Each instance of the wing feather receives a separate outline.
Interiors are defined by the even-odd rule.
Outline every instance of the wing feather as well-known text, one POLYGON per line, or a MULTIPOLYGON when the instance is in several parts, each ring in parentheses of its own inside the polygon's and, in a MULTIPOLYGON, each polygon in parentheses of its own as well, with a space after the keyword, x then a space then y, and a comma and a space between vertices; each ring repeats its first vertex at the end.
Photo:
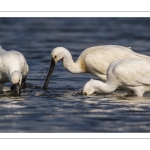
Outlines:
POLYGON ((145 60, 139 59, 125 59, 127 60, 118 61, 118 63, 114 68, 113 72, 122 83, 123 84, 125 84, 131 86, 137 86, 145 84, 143 85, 149 85, 150 83, 150 62, 145 60))

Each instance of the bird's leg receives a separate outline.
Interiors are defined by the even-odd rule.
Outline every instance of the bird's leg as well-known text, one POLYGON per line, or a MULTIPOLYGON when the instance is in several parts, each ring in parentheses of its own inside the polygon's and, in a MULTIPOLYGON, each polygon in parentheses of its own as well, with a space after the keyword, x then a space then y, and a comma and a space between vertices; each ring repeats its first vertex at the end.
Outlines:
POLYGON ((21 87, 24 88, 26 87, 26 82, 27 74, 22 80, 21 87))
POLYGON ((127 90, 125 94, 123 95, 126 96, 132 96, 136 93, 135 92, 131 90, 127 90))
POLYGON ((14 90, 14 85, 12 85, 10 89, 13 90, 14 90))
POLYGON ((0 93, 3 93, 3 90, 4 84, 0 84, 0 93))
POLYGON ((142 97, 143 97, 144 91, 136 90, 134 91, 137 96, 142 97))

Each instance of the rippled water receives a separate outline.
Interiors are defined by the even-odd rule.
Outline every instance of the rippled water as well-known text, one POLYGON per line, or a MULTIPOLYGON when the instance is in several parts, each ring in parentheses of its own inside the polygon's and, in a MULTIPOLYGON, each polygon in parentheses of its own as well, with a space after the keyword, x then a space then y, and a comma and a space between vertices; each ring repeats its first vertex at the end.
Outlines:
POLYGON ((56 66, 47 92, 42 91, 42 87, 49 67, 50 53, 52 49, 58 46, 62 46, 70 50, 73 56, 73 59, 76 60, 78 56, 85 48, 98 45, 111 44, 121 45, 130 47, 131 46, 134 51, 145 54, 150 56, 150 18, 0 18, 0 44, 4 49, 9 50, 15 49, 23 53, 26 58, 30 68, 27 80, 27 89, 22 89, 22 93, 21 97, 13 97, 12 93, 8 90, 10 86, 9 82, 6 85, 7 91, 0 95, 0 132, 26 132, 30 133, 35 132, 45 132, 49 133, 62 132, 109 132, 150 132, 150 93, 147 93, 142 99, 135 96, 124 96, 125 91, 117 91, 111 94, 95 94, 91 96, 82 95, 81 91, 84 84, 92 78, 96 79, 97 78, 89 74, 72 74, 66 71, 60 61, 56 66))

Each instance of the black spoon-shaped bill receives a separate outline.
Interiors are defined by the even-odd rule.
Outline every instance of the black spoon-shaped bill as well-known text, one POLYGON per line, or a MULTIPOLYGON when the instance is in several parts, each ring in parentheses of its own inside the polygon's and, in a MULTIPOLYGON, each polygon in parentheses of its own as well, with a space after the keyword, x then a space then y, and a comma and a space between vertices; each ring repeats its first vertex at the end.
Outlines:
POLYGON ((43 87, 44 90, 46 90, 48 86, 48 84, 52 75, 53 71, 55 67, 55 63, 56 65, 54 58, 52 58, 51 61, 50 67, 45 81, 43 87))
POLYGON ((14 84, 13 86, 14 94, 17 96, 21 95, 21 86, 18 84, 14 84))

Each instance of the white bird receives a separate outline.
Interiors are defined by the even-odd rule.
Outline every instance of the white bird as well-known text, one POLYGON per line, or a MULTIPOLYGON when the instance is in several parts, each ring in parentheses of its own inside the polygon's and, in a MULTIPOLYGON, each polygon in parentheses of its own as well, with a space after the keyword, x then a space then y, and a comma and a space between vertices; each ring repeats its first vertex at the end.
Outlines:
POLYGON ((88 95, 89 95, 95 92, 106 93, 110 93, 112 92, 119 87, 121 87, 129 89, 134 92, 137 96, 142 97, 144 93, 150 91, 150 61, 149 61, 142 59, 131 58, 129 59, 124 59, 115 61, 112 63, 110 65, 107 71, 107 78, 106 82, 101 81, 92 79, 84 85, 83 92, 83 94, 88 95))
POLYGON ((63 62, 63 65, 66 70, 72 73, 90 73, 104 81, 106 81, 107 70, 109 65, 114 61, 119 59, 132 58, 139 58, 146 59, 150 60, 150 57, 145 55, 140 54, 133 51, 129 48, 123 46, 113 45, 103 45, 101 46, 97 46, 88 48, 83 51, 78 58, 76 62, 73 61, 71 54, 67 49, 62 47, 58 47, 52 50, 51 55, 51 62, 49 71, 44 84, 43 87, 43 89, 47 89, 48 83, 52 75, 52 73, 56 63, 60 60, 64 61, 63 62))
POLYGON ((26 82, 26 77, 29 71, 29 68, 23 55, 19 52, 14 50, 9 51, 5 51, 0 45, 0 92, 2 92, 5 83, 8 82, 12 83, 12 85, 13 85, 11 89, 15 91, 13 92, 17 95, 20 95, 21 93, 21 86, 23 86, 26 82))

